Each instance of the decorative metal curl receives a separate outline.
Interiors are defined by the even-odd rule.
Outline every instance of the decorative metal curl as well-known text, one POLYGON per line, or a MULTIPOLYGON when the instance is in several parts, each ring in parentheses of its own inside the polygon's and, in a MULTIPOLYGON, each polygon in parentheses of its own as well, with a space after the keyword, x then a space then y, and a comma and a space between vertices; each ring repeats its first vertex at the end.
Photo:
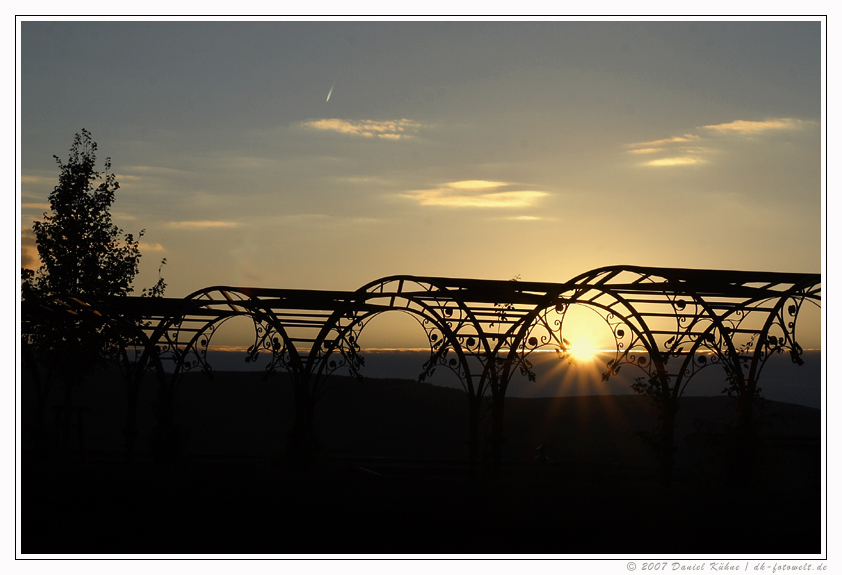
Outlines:
POLYGON ((317 353, 320 366, 319 372, 326 376, 346 368, 350 376, 361 379, 365 360, 361 353, 361 348, 358 342, 360 334, 368 319, 360 321, 354 321, 343 328, 337 328, 337 334, 334 340, 323 340, 317 353))
MULTIPOLYGON (((527 357, 536 350, 551 348, 561 360, 565 360, 573 365, 574 359, 570 352, 571 343, 562 336, 563 317, 567 309, 567 304, 559 303, 554 306, 545 308, 534 318, 521 339, 515 354, 511 357, 512 367, 517 369, 520 373, 530 381, 536 381, 536 375, 533 370, 533 364, 527 357), (559 316, 552 319, 549 317, 553 313, 559 316)), ((508 344, 509 350, 513 348, 512 339, 504 339, 500 345, 508 344)), ((500 358, 501 365, 507 360, 500 358)))
MULTIPOLYGON (((463 364, 455 355, 455 351, 437 324, 427 317, 420 319, 416 317, 425 332, 430 348, 430 357, 422 365, 422 370, 418 377, 419 381, 423 382, 434 375, 437 368, 443 367, 454 373, 464 385, 468 375, 463 364)), ((476 352, 478 348, 479 339, 475 336, 457 336, 457 340, 460 344, 464 342, 466 346, 476 352)), ((453 311, 443 313, 447 317, 453 317, 453 311)), ((447 322, 449 329, 453 327, 452 322, 447 322)), ((466 324, 459 322, 457 326, 466 324)), ((462 314, 461 309, 457 313, 462 314)), ((453 308, 443 308, 449 310, 453 308)))
POLYGON ((182 332, 183 317, 173 323, 169 329, 163 332, 164 342, 156 344, 156 351, 162 362, 171 362, 174 366, 174 373, 178 375, 189 372, 197 368, 212 377, 212 368, 207 359, 207 354, 210 342, 220 323, 211 322, 206 325, 186 343, 182 343, 178 340, 182 332))
POLYGON ((786 301, 790 302, 785 311, 783 305, 777 310, 767 332, 759 337, 757 343, 759 348, 756 352, 756 359, 759 363, 757 371, 758 376, 763 366, 771 355, 788 352, 792 363, 800 366, 804 364, 802 357, 803 349, 796 339, 795 329, 797 316, 804 301, 804 296, 790 296, 786 301), (778 334, 769 334, 772 329, 776 330, 778 334))
POLYGON ((255 341, 246 351, 245 363, 257 363, 260 353, 267 351, 270 355, 270 360, 264 368, 264 378, 275 374, 280 369, 290 372, 293 368, 292 354, 281 334, 271 324, 265 324, 253 315, 255 334, 255 341))

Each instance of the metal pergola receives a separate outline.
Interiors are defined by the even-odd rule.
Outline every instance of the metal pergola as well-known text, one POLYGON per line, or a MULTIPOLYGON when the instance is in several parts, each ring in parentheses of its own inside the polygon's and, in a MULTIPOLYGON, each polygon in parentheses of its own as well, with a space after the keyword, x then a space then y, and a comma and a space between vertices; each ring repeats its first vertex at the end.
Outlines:
POLYGON ((206 355, 216 330, 232 317, 249 317, 254 323, 254 338, 247 349, 247 362, 267 358, 266 373, 288 372, 295 388, 296 414, 293 444, 302 458, 311 447, 315 402, 326 377, 339 371, 361 376, 363 363, 358 340, 367 323, 378 314, 399 311, 416 318, 426 334, 431 354, 419 371, 422 380, 438 369, 449 369, 459 377, 470 405, 469 458, 475 464, 479 445, 479 416, 482 401, 488 396, 492 406, 492 459, 499 463, 503 438, 503 412, 507 386, 516 373, 533 378, 530 354, 540 349, 555 350, 561 360, 569 358, 570 342, 565 331, 565 317, 572 306, 584 306, 598 314, 610 329, 616 345, 602 378, 612 377, 623 365, 633 365, 641 372, 640 391, 656 399, 667 419, 669 442, 678 399, 692 377, 707 366, 720 365, 739 400, 739 417, 748 420, 763 366, 771 354, 788 353, 794 363, 802 363, 802 349, 796 338, 796 321, 804 303, 821 304, 821 275, 813 274, 612 266, 589 271, 563 283, 396 276, 378 279, 354 291, 299 290, 213 286, 180 298, 124 297, 93 301, 82 296, 61 298, 39 305, 24 301, 24 338, 57 314, 71 313, 100 323, 102 330, 113 330, 117 349, 114 354, 126 377, 130 392, 129 420, 143 374, 152 368, 160 384, 160 404, 171 404, 177 380, 189 370, 211 371, 206 355))

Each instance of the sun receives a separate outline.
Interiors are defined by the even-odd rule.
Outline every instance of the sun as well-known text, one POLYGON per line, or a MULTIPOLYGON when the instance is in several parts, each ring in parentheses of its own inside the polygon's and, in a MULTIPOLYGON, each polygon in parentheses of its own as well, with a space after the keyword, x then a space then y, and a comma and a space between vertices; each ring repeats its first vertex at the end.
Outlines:
POLYGON ((560 334, 569 357, 581 363, 595 362, 602 350, 611 349, 611 345, 613 334, 610 327, 602 316, 594 310, 582 305, 569 305, 558 319, 561 327, 560 334))
POLYGON ((596 344, 591 340, 585 337, 580 337, 571 340, 571 344, 569 350, 570 354, 576 359, 582 361, 589 361, 594 359, 598 351, 596 344))

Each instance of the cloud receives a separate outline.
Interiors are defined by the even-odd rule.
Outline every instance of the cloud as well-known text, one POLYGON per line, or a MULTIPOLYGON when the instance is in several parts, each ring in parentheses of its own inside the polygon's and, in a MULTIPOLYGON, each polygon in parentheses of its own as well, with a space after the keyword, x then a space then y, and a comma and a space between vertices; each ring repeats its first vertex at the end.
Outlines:
POLYGON ((451 188, 462 190, 492 189, 501 187, 506 185, 506 183, 502 182, 479 180, 466 180, 464 181, 452 182, 445 185, 451 188))
MULTIPOLYGON (((712 151, 706 144, 711 139, 688 133, 680 136, 651 141, 626 144, 626 153, 638 155, 666 153, 672 156, 640 163, 641 166, 652 166, 659 167, 703 164, 707 161, 701 156, 712 151)), ((769 118, 762 121, 738 120, 726 123, 702 126, 698 129, 706 130, 710 133, 722 135, 733 135, 749 137, 766 132, 790 130, 798 130, 814 122, 800 120, 789 118, 769 118)))
POLYGON ((773 130, 797 130, 803 128, 806 124, 813 123, 790 118, 771 118, 761 121, 756 121, 738 120, 728 123, 703 126, 704 129, 710 130, 724 134, 729 134, 752 135, 773 130))
POLYGON ((668 166, 691 165, 696 165, 706 163, 703 159, 691 156, 679 157, 663 158, 643 163, 644 166, 668 166))
POLYGON ((419 123, 406 119, 381 121, 373 120, 361 120, 357 121, 334 118, 327 118, 303 122, 299 125, 306 128, 325 131, 333 131, 346 134, 371 138, 376 137, 386 139, 397 140, 408 137, 417 132, 420 127, 419 123))
POLYGON ((203 220, 201 221, 187 221, 167 222, 166 226, 171 228, 190 229, 224 228, 231 228, 241 225, 237 222, 203 220))
MULTIPOLYGON (((151 165, 128 165, 123 167, 124 172, 138 172, 142 174, 147 174, 158 177, 159 176, 189 175, 193 173, 188 170, 151 165)), ((127 175, 117 177, 124 177, 139 178, 143 176, 127 175)))
POLYGON ((689 134, 651 141, 626 144, 626 153, 637 155, 665 154, 672 154, 672 156, 647 161, 638 165, 657 167, 691 165, 698 165, 706 162, 699 155, 708 152, 705 148, 697 144, 701 139, 700 135, 689 134), (695 145, 688 145, 692 141, 695 145))
POLYGON ((628 150, 628 153, 637 154, 647 154, 661 152, 665 150, 665 148, 641 148, 639 149, 634 149, 628 150))
POLYGON ((21 184, 30 184, 34 185, 45 184, 51 184, 55 185, 57 182, 57 178, 55 177, 34 176, 30 175, 21 175, 21 184))
POLYGON ((29 269, 35 269, 41 266, 40 258, 37 251, 37 241, 31 228, 22 228, 21 233, 21 267, 29 269))
POLYGON ((119 182, 124 183, 127 181, 134 182, 138 182, 144 180, 145 178, 141 176, 123 173, 121 174, 115 174, 116 178, 119 182))
MULTIPOLYGON (((650 148, 648 149, 657 148, 666 145, 680 143, 685 143, 698 140, 701 138, 697 135, 689 134, 684 134, 686 135, 651 141, 637 143, 627 144, 627 147, 634 148, 650 148)), ((641 153, 643 152, 633 152, 631 153, 641 153)), ((657 151, 653 149, 652 151, 657 151)))
POLYGON ((52 206, 48 203, 22 203, 21 206, 22 209, 32 209, 41 211, 50 210, 52 206))
POLYGON ((165 251, 165 248, 159 243, 153 243, 155 244, 144 242, 139 242, 138 247, 142 252, 146 252, 150 251, 155 252, 165 251))
POLYGON ((416 201, 423 206, 473 207, 480 208, 522 208, 531 206, 542 197, 549 195, 545 192, 520 190, 506 191, 490 191, 509 185, 503 182, 493 182, 481 180, 469 180, 447 183, 438 188, 410 191, 402 195, 416 201))

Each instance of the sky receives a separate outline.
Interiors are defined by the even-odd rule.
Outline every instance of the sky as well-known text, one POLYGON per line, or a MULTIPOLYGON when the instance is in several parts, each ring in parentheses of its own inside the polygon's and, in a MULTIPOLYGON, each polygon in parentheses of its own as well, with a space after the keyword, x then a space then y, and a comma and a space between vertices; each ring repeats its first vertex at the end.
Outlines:
MULTIPOLYGON (((31 222, 41 218, 59 173, 53 154, 66 159, 74 134, 86 128, 98 143, 100 164, 109 156, 121 187, 113 208, 115 222, 127 232, 145 231, 137 290, 154 285, 162 257, 168 296, 179 297, 211 285, 353 290, 381 276, 402 274, 562 282, 591 269, 614 264, 819 273, 822 269, 822 49, 820 21, 424 22, 85 22, 23 21, 20 28, 20 210, 21 266, 37 266, 31 222)), ((804 347, 819 347, 817 322, 804 347)))

